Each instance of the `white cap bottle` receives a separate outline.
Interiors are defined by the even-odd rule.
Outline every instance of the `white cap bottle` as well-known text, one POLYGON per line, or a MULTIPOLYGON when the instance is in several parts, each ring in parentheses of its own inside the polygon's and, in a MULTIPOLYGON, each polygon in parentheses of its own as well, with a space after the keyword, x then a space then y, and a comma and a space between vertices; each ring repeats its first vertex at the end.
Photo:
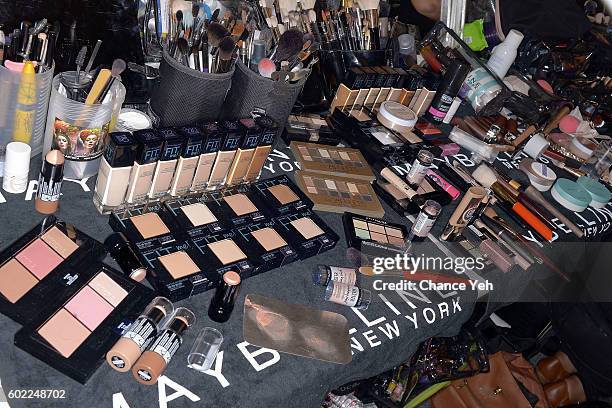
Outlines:
POLYGON ((495 47, 492 52, 491 56, 487 63, 488 68, 496 74, 501 79, 503 79, 517 56, 517 49, 523 38, 523 34, 517 30, 511 29, 503 42, 495 47))
POLYGON ((25 192, 28 185, 28 178, 31 152, 31 148, 28 144, 21 142, 12 142, 6 145, 6 154, 5 158, 3 182, 2 187, 7 192, 16 194, 25 192))

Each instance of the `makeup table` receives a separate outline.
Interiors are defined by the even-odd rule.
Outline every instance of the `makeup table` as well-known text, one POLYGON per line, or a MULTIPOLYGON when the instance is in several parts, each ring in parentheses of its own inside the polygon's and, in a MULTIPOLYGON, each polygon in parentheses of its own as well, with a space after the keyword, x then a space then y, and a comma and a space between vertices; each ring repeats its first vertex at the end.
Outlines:
MULTIPOLYGON (((372 303, 367 311, 359 311, 323 301, 323 288, 312 285, 311 274, 317 264, 344 265, 346 247, 341 214, 318 211, 318 215, 341 237, 335 248, 317 256, 279 268, 245 280, 233 314, 227 324, 213 323, 206 314, 213 292, 209 291, 176 304, 195 311, 197 322, 185 333, 184 342, 165 372, 168 379, 192 392, 200 401, 192 402, 184 395, 169 403, 167 407, 268 407, 272 406, 315 407, 327 391, 350 381, 381 373, 407 360, 421 342, 430 336, 453 336, 471 316, 477 295, 471 291, 459 294, 428 292, 426 298, 389 296, 372 303), (244 343, 242 332, 242 310, 245 296, 250 293, 259 294, 289 302, 343 314, 349 321, 353 361, 347 365, 339 365, 270 351, 244 343), (206 326, 215 327, 223 333, 222 355, 217 356, 217 378, 186 368, 187 354, 199 330, 206 326)), ((128 374, 120 374, 103 363, 85 386, 75 382, 13 345, 13 337, 21 326, 2 315, 0 319, 0 339, 4 345, 1 352, 0 377, 5 395, 11 390, 64 389, 66 399, 9 399, 10 407, 56 407, 84 406, 113 407, 113 394, 121 393, 128 405, 133 407, 158 406, 158 387, 147 387, 139 384, 128 374)), ((57 216, 101 242, 112 232, 107 217, 99 215, 92 204, 92 191, 95 179, 81 183, 65 181, 60 210, 57 216)), ((4 248, 43 219, 34 209, 34 200, 25 201, 23 195, 4 194, 7 202, 1 204, 0 247, 4 248)), ((524 290, 532 276, 501 272, 486 276, 501 289, 488 294, 489 312, 500 303, 507 303, 524 290)), ((279 142, 262 175, 263 179, 296 170, 291 151, 283 142, 279 142)), ((439 235, 453 209, 445 208, 433 231, 435 237, 439 235)), ((410 224, 382 202, 387 221, 410 224)), ((29 177, 38 174, 40 161, 34 158, 29 177)), ((117 267, 108 256, 105 261, 112 267, 117 267)), ((176 391, 167 389, 168 396, 176 391)))

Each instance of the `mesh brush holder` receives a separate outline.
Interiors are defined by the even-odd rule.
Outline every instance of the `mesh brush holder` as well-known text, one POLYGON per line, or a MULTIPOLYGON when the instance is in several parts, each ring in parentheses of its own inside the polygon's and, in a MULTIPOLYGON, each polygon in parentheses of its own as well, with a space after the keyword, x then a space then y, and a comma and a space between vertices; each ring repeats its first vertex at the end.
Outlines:
POLYGON ((276 81, 266 78, 251 70, 239 60, 235 63, 235 70, 230 90, 222 109, 222 119, 232 119, 250 117, 251 111, 255 108, 261 108, 279 124, 279 134, 283 130, 295 103, 309 75, 294 83, 276 81))
POLYGON ((159 68, 160 80, 153 90, 149 106, 149 113, 155 125, 161 127, 186 125, 206 121, 217 121, 225 99, 232 82, 232 77, 234 73, 234 67, 228 73, 205 73, 197 71, 181 64, 177 61, 164 48, 162 61, 159 68))

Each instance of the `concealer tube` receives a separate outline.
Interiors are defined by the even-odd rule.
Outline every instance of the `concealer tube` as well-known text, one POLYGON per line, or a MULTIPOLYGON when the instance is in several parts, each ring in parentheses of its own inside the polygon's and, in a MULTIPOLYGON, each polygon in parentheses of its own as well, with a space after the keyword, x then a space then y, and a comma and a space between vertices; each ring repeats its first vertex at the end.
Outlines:
POLYGON ((221 188, 226 184, 228 172, 236 154, 245 131, 239 121, 222 121, 218 124, 224 133, 224 139, 221 146, 212 169, 210 178, 207 186, 207 190, 215 190, 221 188))
POLYGON ((173 128, 159 129, 159 133, 164 142, 159 162, 157 164, 153 177, 151 188, 149 192, 149 198, 154 199, 158 199, 166 195, 169 191, 176 167, 178 158, 180 155, 183 142, 182 138, 173 128))
POLYGON ((35 209, 42 214, 54 214, 59 208, 59 202, 61 191, 61 187, 63 179, 63 171, 65 160, 64 154, 59 150, 50 150, 45 156, 39 176, 37 193, 35 200, 35 209))
POLYGON ((149 385, 155 384, 160 376, 162 375, 172 358, 183 342, 182 336, 187 329, 195 323, 196 319, 192 311, 183 307, 178 307, 170 322, 141 356, 132 368, 132 374, 136 380, 142 384, 149 385))
POLYGON ((202 145, 202 134, 197 127, 187 126, 176 129, 183 138, 183 144, 181 149, 181 153, 171 185, 170 191, 170 195, 175 196, 182 195, 189 192, 191 187, 200 156, 202 145))
POLYGON ((155 339, 163 321, 174 312, 174 306, 169 300, 163 297, 156 297, 145 309, 143 313, 139 316, 129 328, 108 352, 106 355, 106 362, 115 370, 121 372, 126 372, 130 370, 134 364, 140 357, 142 353, 155 339))
POLYGON ((259 180, 260 176, 269 154, 271 152, 275 137, 278 132, 278 124, 271 118, 267 116, 255 118, 255 123, 263 129, 258 145, 255 150, 254 154, 248 169, 244 177, 244 182, 247 183, 253 182, 259 180))
POLYGON ((151 187, 155 170, 160 157, 163 143, 162 139, 155 130, 151 129, 135 131, 133 135, 137 143, 136 156, 135 162, 131 171, 129 185, 126 197, 126 202, 130 204, 137 203, 146 200, 151 187))
POLYGON ((389 168, 377 162, 374 165, 375 170, 379 172, 382 177, 389 183, 391 184, 399 190, 410 200, 418 193, 405 181, 401 177, 396 174, 389 168))
POLYGON ((191 192, 202 191, 206 188, 209 181, 212 169, 223 140, 223 134, 217 124, 212 122, 202 125, 203 136, 202 149, 191 186, 191 192))
POLYGON ((472 186, 467 191, 452 215, 440 238, 442 241, 453 241, 458 237, 466 226, 468 226, 478 212, 479 207, 487 195, 487 192, 484 188, 476 186, 472 186))
POLYGON ((256 124, 254 119, 240 119, 241 124, 246 128, 246 134, 242 139, 241 144, 231 165, 229 170, 226 185, 231 186, 242 183, 249 168, 263 130, 256 124))

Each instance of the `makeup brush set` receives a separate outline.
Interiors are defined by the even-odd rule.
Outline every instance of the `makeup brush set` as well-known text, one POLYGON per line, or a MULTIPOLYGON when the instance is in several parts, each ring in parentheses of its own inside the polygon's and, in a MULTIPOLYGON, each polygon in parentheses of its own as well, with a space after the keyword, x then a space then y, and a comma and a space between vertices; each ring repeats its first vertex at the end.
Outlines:
POLYGON ((36 72, 43 72, 50 69, 53 65, 53 61, 57 38, 57 32, 54 27, 47 23, 47 19, 42 19, 32 24, 30 21, 24 20, 20 23, 19 28, 14 29, 11 33, 6 34, 0 29, 0 63, 9 69, 21 72, 23 69, 23 61, 32 61, 35 68, 36 72))

